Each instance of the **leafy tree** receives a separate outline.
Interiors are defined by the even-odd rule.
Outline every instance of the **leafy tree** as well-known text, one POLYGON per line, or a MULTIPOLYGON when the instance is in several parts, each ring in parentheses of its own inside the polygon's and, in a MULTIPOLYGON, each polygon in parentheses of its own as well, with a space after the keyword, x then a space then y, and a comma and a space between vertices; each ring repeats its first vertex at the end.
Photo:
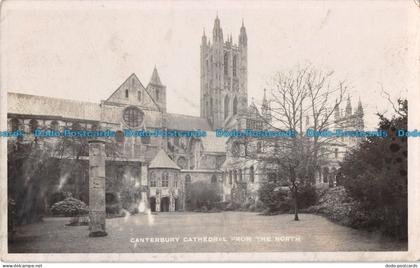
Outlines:
POLYGON ((397 130, 407 130, 407 121, 408 111, 407 100, 399 99, 396 114, 390 118, 378 113, 380 119, 379 126, 379 130, 388 131, 389 137, 370 137, 363 141, 360 146, 349 153, 341 165, 341 171, 343 175, 343 184, 351 197, 360 202, 361 206, 360 209, 364 210, 368 216, 367 220, 363 222, 361 227, 372 229, 379 229, 385 233, 402 238, 407 238, 407 138, 403 137, 396 137, 397 130))

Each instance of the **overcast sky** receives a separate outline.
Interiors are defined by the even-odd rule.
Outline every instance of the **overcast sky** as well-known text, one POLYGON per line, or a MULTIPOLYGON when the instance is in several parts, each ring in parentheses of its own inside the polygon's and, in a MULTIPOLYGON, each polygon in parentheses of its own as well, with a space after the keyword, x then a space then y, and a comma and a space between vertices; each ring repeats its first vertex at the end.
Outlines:
POLYGON ((94 2, 80 3, 76 1, 55 3, 47 2, 41 4, 9 1, 3 4, 1 30, 2 66, 2 88, 15 92, 97 102, 106 99, 131 73, 135 73, 146 87, 156 64, 162 81, 167 87, 168 112, 199 115, 200 77, 199 73, 201 36, 204 28, 208 37, 212 31, 215 15, 219 16, 224 35, 231 34, 236 44, 242 19, 244 19, 248 37, 248 87, 249 103, 254 97, 256 104, 260 103, 264 87, 270 76, 279 71, 286 71, 297 65, 312 63, 315 67, 335 71, 336 78, 349 82, 354 108, 360 96, 364 106, 368 127, 375 127, 377 122, 374 113, 391 109, 381 93, 381 85, 395 98, 407 95, 407 91, 415 89, 418 83, 415 65, 418 55, 418 48, 415 43, 418 36, 415 18, 419 13, 414 1, 335 2, 317 1, 274 2, 248 1, 223 2, 219 1, 208 2, 94 2))

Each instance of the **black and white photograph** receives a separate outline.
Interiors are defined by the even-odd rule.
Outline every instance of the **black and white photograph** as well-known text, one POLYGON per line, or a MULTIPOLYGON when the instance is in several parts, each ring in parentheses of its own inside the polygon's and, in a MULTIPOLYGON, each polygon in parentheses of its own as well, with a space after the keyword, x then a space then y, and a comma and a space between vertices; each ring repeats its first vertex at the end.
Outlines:
POLYGON ((52 1, 2 1, 1 7, 0 33, 1 71, 1 128, 2 261, 85 261, 242 261, 418 261, 419 218, 418 173, 420 127, 417 109, 420 105, 419 78, 419 1, 52 1))

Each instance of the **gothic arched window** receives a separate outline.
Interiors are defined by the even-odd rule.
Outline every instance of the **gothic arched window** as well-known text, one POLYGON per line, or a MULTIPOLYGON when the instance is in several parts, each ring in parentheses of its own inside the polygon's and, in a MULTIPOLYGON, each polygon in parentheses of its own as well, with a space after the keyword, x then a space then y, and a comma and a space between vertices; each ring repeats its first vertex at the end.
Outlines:
POLYGON ((323 170, 323 182, 326 183, 328 182, 329 173, 329 169, 328 167, 324 167, 323 170))
POLYGON ((156 101, 159 101, 159 96, 160 94, 159 89, 156 89, 156 101))
POLYGON ((60 130, 59 129, 59 123, 55 120, 51 122, 50 126, 51 130, 56 131, 60 130))
POLYGON ((233 68, 233 76, 236 77, 237 75, 237 69, 236 71, 237 67, 237 57, 235 54, 233 57, 232 70, 233 68))
POLYGON ((129 96, 129 92, 127 88, 125 91, 125 97, 128 98, 129 96))
POLYGON ((157 187, 156 178, 154 173, 152 172, 150 175, 150 187, 157 187))
POLYGON ((14 118, 11 121, 11 129, 13 132, 19 130, 20 128, 20 123, 18 119, 14 118))
POLYGON ((228 71, 229 59, 229 54, 226 52, 224 55, 224 74, 227 75, 228 75, 228 71))
POLYGON ((236 115, 237 113, 237 108, 238 104, 236 96, 233 101, 233 114, 236 115))
POLYGON ((224 118, 226 119, 229 115, 229 99, 228 95, 225 96, 224 105, 224 118))
POLYGON ((91 130, 94 131, 98 130, 99 128, 99 124, 97 123, 93 123, 91 126, 91 130))
POLYGON ((73 126, 71 128, 73 131, 77 131, 82 129, 82 128, 80 124, 81 123, 75 122, 71 125, 73 126))
POLYGON ((169 185, 169 177, 167 172, 164 172, 162 178, 162 187, 168 187, 169 185))
POLYGON ((252 165, 250 168, 250 178, 249 179, 251 183, 254 183, 254 175, 255 175, 254 171, 254 167, 252 165))
POLYGON ((212 184, 216 184, 217 183, 217 179, 216 175, 213 174, 211 178, 211 182, 212 184))
POLYGON ((257 153, 261 153, 262 149, 262 146, 261 141, 258 141, 257 144, 257 153))
POLYGON ((185 177, 185 184, 190 184, 191 182, 191 177, 188 173, 185 177))
POLYGON ((233 156, 234 157, 239 157, 240 155, 240 144, 237 142, 233 142, 231 148, 231 152, 233 156))
POLYGON ((34 119, 31 119, 29 123, 30 128, 30 132, 32 133, 36 131, 35 130, 39 127, 38 121, 34 119))
POLYGON ((232 171, 229 171, 229 184, 232 185, 232 171))

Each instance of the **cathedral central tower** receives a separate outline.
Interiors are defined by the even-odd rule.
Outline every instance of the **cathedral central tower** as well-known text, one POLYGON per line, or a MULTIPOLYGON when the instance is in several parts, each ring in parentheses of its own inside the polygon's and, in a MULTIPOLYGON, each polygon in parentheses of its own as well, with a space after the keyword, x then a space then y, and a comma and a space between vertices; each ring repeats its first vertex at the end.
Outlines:
POLYGON ((200 106, 200 116, 207 119, 211 125, 213 129, 224 128, 225 122, 235 116, 246 113, 248 104, 247 97, 247 36, 245 27, 243 21, 241 26, 237 45, 232 42, 232 35, 228 36, 226 41, 224 41, 223 32, 221 27, 219 18, 217 16, 214 22, 212 41, 206 39, 207 37, 203 31, 201 46, 201 65, 200 106))

